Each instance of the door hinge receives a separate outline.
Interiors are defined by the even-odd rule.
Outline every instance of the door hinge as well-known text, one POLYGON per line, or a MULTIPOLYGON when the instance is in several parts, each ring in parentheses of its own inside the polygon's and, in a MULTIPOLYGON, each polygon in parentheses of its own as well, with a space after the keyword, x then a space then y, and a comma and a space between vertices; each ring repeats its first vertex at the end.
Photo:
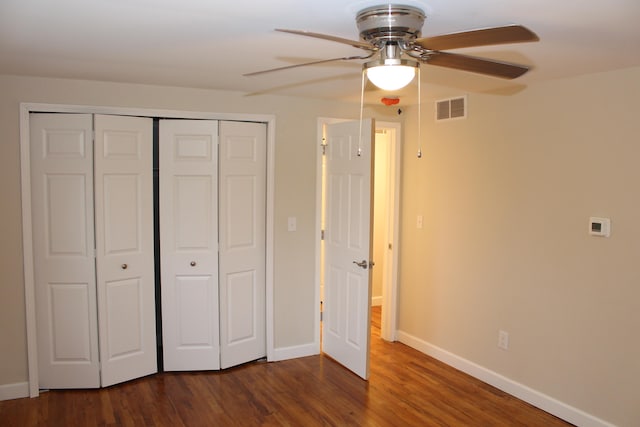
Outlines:
POLYGON ((322 151, 322 155, 325 156, 326 154, 326 150, 327 146, 325 138, 323 138, 321 145, 322 151))
POLYGON ((325 230, 321 230, 321 240, 324 240, 325 238, 325 230))

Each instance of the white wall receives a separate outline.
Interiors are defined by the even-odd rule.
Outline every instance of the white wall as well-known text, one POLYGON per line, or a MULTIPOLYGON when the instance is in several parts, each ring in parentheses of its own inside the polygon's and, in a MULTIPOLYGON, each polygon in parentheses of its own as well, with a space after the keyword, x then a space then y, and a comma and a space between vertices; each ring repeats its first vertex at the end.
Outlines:
MULTIPOLYGON (((399 329, 408 337, 440 349, 598 418, 620 426, 640 426, 638 391, 640 387, 640 194, 640 107, 640 68, 536 84, 513 96, 468 95, 469 117, 465 120, 434 123, 432 102, 423 109, 424 157, 418 161, 413 150, 405 146, 403 164, 399 329), (610 239, 588 236, 587 227, 589 216, 611 217, 612 231, 610 239), (510 332, 510 350, 497 349, 498 329, 510 332), (416 215, 424 215, 424 229, 416 229, 416 215)), ((415 110, 407 113, 406 142, 416 138, 415 110)), ((463 94, 452 90, 451 96, 463 94)))
POLYGON ((23 102, 124 107, 224 113, 268 114, 276 115, 275 211, 274 286, 274 338, 276 348, 314 344, 315 290, 315 180, 316 154, 319 142, 316 137, 318 117, 333 117, 356 118, 359 114, 359 106, 331 102, 272 96, 245 96, 239 93, 193 89, 99 82, 6 76, 0 76, 0 171, 2 208, 0 212, 0 269, 2 276, 0 283, 0 397, 5 384, 9 388, 28 381, 22 250, 19 134, 19 104, 23 102), (297 232, 286 232, 287 216, 297 216, 297 232))

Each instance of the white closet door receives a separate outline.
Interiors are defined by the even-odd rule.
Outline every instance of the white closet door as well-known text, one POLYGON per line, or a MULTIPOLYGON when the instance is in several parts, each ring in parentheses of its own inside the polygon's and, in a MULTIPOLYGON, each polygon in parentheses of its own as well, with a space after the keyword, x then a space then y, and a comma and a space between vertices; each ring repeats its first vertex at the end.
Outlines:
POLYGON ((161 120, 160 125, 160 217, 162 290, 161 294, 162 310, 164 369, 168 371, 185 370, 220 370, 218 279, 218 223, 217 219, 218 201, 217 181, 218 165, 218 122, 198 120, 161 120))
POLYGON ((220 195, 219 224, 220 246, 219 260, 220 276, 220 321, 221 367, 225 368, 261 358, 266 356, 265 298, 266 210, 266 125, 261 123, 231 122, 220 122, 220 195))
POLYGON ((97 327, 94 241, 92 117, 86 114, 30 114, 30 143, 33 238, 39 382, 39 388, 94 388, 100 386, 97 327))
POLYGON ((102 370, 102 386, 106 386, 157 372, 155 325, 155 298, 153 232, 153 200, 152 119, 135 117, 95 115, 94 124, 96 136, 95 147, 95 206, 97 253, 97 275, 100 355, 102 370))

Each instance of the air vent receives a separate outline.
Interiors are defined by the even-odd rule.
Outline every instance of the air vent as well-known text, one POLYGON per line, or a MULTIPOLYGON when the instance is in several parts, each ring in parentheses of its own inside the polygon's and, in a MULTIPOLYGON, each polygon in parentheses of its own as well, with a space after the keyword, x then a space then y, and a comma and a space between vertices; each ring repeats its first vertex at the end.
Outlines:
POLYGON ((436 101, 436 121, 442 121, 446 120, 466 118, 467 114, 466 101, 466 96, 465 96, 436 101))

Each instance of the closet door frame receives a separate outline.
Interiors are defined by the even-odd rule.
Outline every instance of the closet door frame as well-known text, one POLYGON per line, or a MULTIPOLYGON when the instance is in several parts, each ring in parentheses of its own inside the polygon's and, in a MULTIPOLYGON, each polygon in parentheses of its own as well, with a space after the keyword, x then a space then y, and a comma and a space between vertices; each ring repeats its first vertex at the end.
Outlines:
POLYGON ((274 360, 273 309, 273 263, 274 235, 275 129, 275 115, 242 114, 135 108, 92 106, 82 106, 62 104, 20 103, 20 139, 22 214, 23 255, 27 340, 28 371, 29 377, 29 397, 39 396, 35 290, 34 275, 33 241, 31 196, 29 114, 38 112, 47 113, 78 113, 170 118, 181 119, 199 119, 258 122, 267 123, 267 193, 266 222, 266 349, 268 361, 274 360))

